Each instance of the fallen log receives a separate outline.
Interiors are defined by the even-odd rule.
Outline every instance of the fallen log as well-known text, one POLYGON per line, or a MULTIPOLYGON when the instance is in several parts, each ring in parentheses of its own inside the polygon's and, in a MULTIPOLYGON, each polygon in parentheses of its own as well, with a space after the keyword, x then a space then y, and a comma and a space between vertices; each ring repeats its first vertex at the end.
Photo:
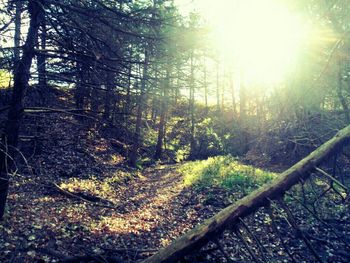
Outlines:
POLYGON ((317 167, 320 164, 331 155, 342 149, 342 147, 350 142, 350 125, 339 131, 332 139, 322 145, 306 157, 284 172, 274 180, 268 183, 242 199, 224 209, 217 214, 196 227, 174 241, 168 246, 158 251, 159 252, 143 261, 143 263, 176 262, 185 256, 202 247, 210 240, 212 240, 226 229, 234 227, 235 224, 239 223, 239 220, 255 212, 255 211, 269 203, 269 200, 275 200, 283 196, 285 192, 298 183, 301 179, 305 180, 317 167))
POLYGON ((117 209, 118 207, 113 203, 105 199, 103 199, 99 197, 94 196, 85 194, 83 193, 74 193, 64 189, 59 186, 55 183, 52 183, 46 187, 53 188, 61 194, 69 197, 78 199, 85 202, 93 204, 96 206, 98 206, 106 208, 117 209), (107 203, 108 204, 103 204, 103 203, 107 203))

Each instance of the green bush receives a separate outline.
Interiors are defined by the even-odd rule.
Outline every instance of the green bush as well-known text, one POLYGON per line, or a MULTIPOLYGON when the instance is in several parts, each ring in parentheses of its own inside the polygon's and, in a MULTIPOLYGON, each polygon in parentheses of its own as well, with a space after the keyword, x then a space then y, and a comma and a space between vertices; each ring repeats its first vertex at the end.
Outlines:
POLYGON ((239 190, 247 193, 273 179, 276 175, 276 174, 248 165, 243 164, 235 158, 231 156, 220 156, 216 157, 212 157, 203 161, 197 161, 185 163, 179 168, 179 172, 184 175, 184 185, 202 188, 210 186, 217 186, 233 190, 239 190))
POLYGON ((221 139, 215 131, 214 126, 213 120, 210 118, 205 118, 203 121, 199 122, 196 126, 195 139, 195 148, 193 152, 193 158, 197 158, 202 159, 218 155, 223 153, 223 147, 221 141, 221 139))

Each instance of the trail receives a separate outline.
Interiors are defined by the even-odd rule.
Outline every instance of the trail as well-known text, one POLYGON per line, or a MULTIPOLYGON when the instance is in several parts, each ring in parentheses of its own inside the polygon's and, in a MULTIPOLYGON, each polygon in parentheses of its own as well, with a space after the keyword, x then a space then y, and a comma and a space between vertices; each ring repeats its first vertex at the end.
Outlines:
POLYGON ((166 245, 173 239, 191 228, 199 222, 209 217, 219 210, 211 206, 205 207, 202 203, 205 197, 192 189, 184 186, 183 181, 183 176, 176 171, 178 165, 170 165, 166 166, 160 166, 153 168, 146 169, 137 179, 119 189, 117 203, 119 203, 116 213, 110 211, 108 214, 118 222, 111 230, 117 232, 132 233, 138 235, 134 238, 149 248, 155 248, 166 245))
MULTIPOLYGON (((41 134, 40 152, 31 153, 27 161, 33 169, 28 169, 22 166, 18 173, 12 176, 8 201, 8 211, 0 227, 0 262, 57 262, 57 257, 43 252, 42 249, 48 247, 60 254, 69 256, 113 253, 117 249, 126 249, 122 254, 125 262, 132 262, 135 256, 133 251, 150 250, 154 251, 166 245, 200 222, 213 215, 223 207, 205 203, 209 194, 222 200, 226 195, 221 190, 213 188, 205 189, 205 193, 184 185, 182 175, 177 171, 178 165, 160 165, 141 170, 131 170, 123 165, 124 159, 110 143, 111 134, 102 134, 88 123, 84 126, 74 116, 54 113, 48 118, 35 118, 36 125, 48 132, 41 134), (44 186, 53 182, 61 186, 66 185, 67 190, 87 193, 107 200, 116 206, 112 209, 66 196, 44 186)), ((29 118, 25 122, 23 130, 27 129, 34 121, 29 118)))
MULTIPOLYGON (((4 221, 0 223, 0 262, 57 262, 61 258, 56 255, 72 256, 95 255, 116 255, 122 258, 121 262, 133 262, 147 257, 219 211, 227 204, 228 197, 239 198, 243 193, 232 192, 212 186, 200 190, 193 187, 186 187, 183 182, 185 178, 177 171, 178 165, 159 165, 141 170, 134 170, 125 166, 125 159, 111 143, 112 131, 101 132, 89 122, 79 120, 73 116, 54 113, 48 118, 29 118, 25 120, 27 129, 33 123, 46 133, 39 134, 41 139, 38 144, 40 151, 27 154, 27 160, 32 169, 25 169, 26 163, 19 162, 19 171, 11 177, 7 211, 4 221), (114 205, 108 208, 99 206, 95 203, 89 202, 63 195, 46 187, 50 183, 55 183, 71 192, 86 193, 108 201, 114 205), (44 252, 49 247, 55 254, 44 252)), ((268 248, 276 252, 272 262, 284 262, 284 254, 277 237, 272 234, 271 226, 267 222, 264 214, 256 214, 247 222, 268 248)), ((224 233, 224 242, 233 258, 241 262, 246 256, 236 239, 232 238, 232 233, 224 233)), ((292 232, 285 236, 290 244, 296 242, 292 232)), ((295 250, 304 253, 304 247, 296 243, 295 250)), ((308 219, 304 212, 300 212, 298 218, 305 221, 308 219)), ((311 226, 311 230, 320 229, 319 234, 324 229, 311 226)), ((325 203, 322 207, 331 207, 325 203)), ((215 257, 211 262, 218 262, 215 257)), ((283 223, 283 218, 278 219, 283 223)))
MULTIPOLYGON (((11 258, 19 259, 12 262, 33 262, 41 260, 52 263, 57 257, 43 253, 42 249, 48 247, 63 255, 77 255, 114 253, 115 249, 126 249, 121 254, 126 261, 133 262, 133 256, 146 257, 158 249, 167 245, 173 240, 221 209, 213 205, 204 205, 206 195, 192 188, 183 186, 183 176, 177 171, 178 165, 164 165, 150 168, 138 172, 138 176, 124 184, 113 185, 112 191, 108 188, 106 192, 101 187, 100 194, 106 199, 117 205, 115 209, 101 207, 59 194, 42 187, 43 182, 57 180, 57 176, 52 173, 41 175, 14 176, 10 191, 8 213, 0 229, 0 243, 6 246, 0 250, 0 259, 4 262, 9 262, 11 258), (151 252, 143 255, 138 252, 143 250, 151 252)), ((95 182, 88 179, 82 179, 82 186, 90 187, 95 182)), ((217 195, 218 200, 224 196, 218 189, 212 189, 217 195)), ((102 181, 106 178, 100 177, 96 179, 102 181)))

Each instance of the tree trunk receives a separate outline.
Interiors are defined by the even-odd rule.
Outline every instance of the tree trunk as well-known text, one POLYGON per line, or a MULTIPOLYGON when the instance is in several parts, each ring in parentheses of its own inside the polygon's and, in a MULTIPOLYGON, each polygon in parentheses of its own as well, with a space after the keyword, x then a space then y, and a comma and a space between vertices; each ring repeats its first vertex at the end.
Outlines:
POLYGON ((43 14, 42 5, 42 1, 32 0, 28 2, 28 9, 30 16, 30 23, 26 41, 23 50, 23 54, 14 74, 14 88, 11 100, 10 108, 8 114, 5 128, 5 132, 2 139, 0 158, 0 219, 3 217, 5 209, 6 202, 9 183, 9 172, 11 172, 13 163, 11 158, 13 158, 18 141, 19 130, 21 121, 23 116, 23 98, 28 87, 28 83, 30 76, 30 69, 34 55, 34 50, 37 39, 38 31, 43 14))
POLYGON ((235 85, 232 73, 230 76, 230 83, 232 95, 232 107, 234 118, 238 117, 237 116, 236 102, 235 89, 235 85))
MULTIPOLYGON (((104 111, 103 115, 104 119, 108 120, 110 117, 110 113, 111 99, 113 87, 112 81, 111 79, 107 79, 107 81, 105 95, 104 107, 104 111)), ((107 74, 108 78, 112 76, 108 76, 109 74, 107 74)))
POLYGON ((217 110, 219 113, 220 109, 220 89, 219 84, 220 86, 219 79, 219 62, 217 62, 216 67, 216 88, 217 110))
POLYGON ((204 66, 204 91, 205 105, 206 113, 208 113, 208 90, 207 75, 207 68, 205 63, 204 66))
POLYGON ((176 71, 177 77, 176 84, 174 92, 174 105, 177 105, 179 99, 180 91, 179 92, 180 88, 180 84, 181 72, 181 67, 180 63, 177 63, 176 66, 176 71))
POLYGON ((194 88, 194 64, 193 51, 191 52, 190 63, 191 72, 190 75, 190 119, 191 123, 190 136, 190 154, 189 159, 191 160, 195 158, 196 143, 195 142, 195 122, 194 109, 195 105, 194 96, 195 91, 194 88))
POLYGON ((157 142, 155 155, 154 156, 155 159, 160 159, 162 154, 163 142, 165 138, 165 123, 167 111, 168 99, 168 95, 170 87, 170 64, 168 60, 167 64, 165 82, 162 99, 161 111, 159 125, 157 142))
POLYGON ((88 94, 87 82, 87 78, 88 68, 86 64, 87 63, 78 62, 76 66, 77 68, 77 77, 78 81, 75 87, 74 93, 74 97, 77 109, 84 109, 86 104, 85 101, 88 94))
POLYGON ((249 149, 249 136, 247 124, 247 103, 246 88, 242 74, 242 72, 240 72, 241 76, 240 77, 240 88, 239 92, 240 102, 240 112, 239 121, 241 132, 241 136, 240 148, 241 154, 242 154, 246 153, 249 149))
MULTIPOLYGON (((41 54, 37 55, 37 59, 38 79, 38 83, 41 90, 45 89, 47 86, 46 67, 46 60, 45 55, 41 54)), ((41 23, 40 42, 40 44, 38 40, 38 45, 41 50, 45 50, 46 48, 46 40, 47 36, 46 29, 46 23, 44 18, 41 23)))
POLYGON ((244 82, 243 84, 244 79, 242 75, 242 72, 240 72, 239 83, 240 81, 239 88, 239 103, 240 103, 239 107, 240 113, 240 121, 243 122, 245 121, 247 112, 246 111, 246 88, 244 82))
POLYGON ((347 124, 349 124, 350 122, 350 113, 348 105, 346 100, 343 94, 343 78, 342 74, 343 74, 342 64, 342 60, 340 54, 338 57, 338 81, 337 94, 340 102, 342 106, 347 124))
POLYGON ((327 159, 330 155, 334 153, 350 141, 350 124, 330 140, 317 149, 305 158, 284 172, 273 181, 261 187, 247 196, 222 210, 218 213, 200 225, 196 227, 174 241, 168 246, 162 249, 158 253, 143 261, 143 263, 177 262, 187 255, 191 254, 195 250, 200 248, 205 245, 208 241, 212 240, 223 232, 227 228, 232 228, 243 219, 265 205, 271 200, 277 199, 283 196, 285 192, 302 180, 305 180, 316 167, 318 165, 327 159))
POLYGON ((21 31, 21 24, 22 18, 21 20, 22 8, 23 5, 21 0, 16 0, 15 5, 15 24, 14 43, 14 72, 18 65, 18 63, 20 59, 20 49, 21 31))
MULTIPOLYGON (((131 79, 132 69, 132 65, 131 62, 128 68, 128 77, 127 88, 127 92, 125 100, 125 108, 124 121, 126 126, 127 126, 129 118, 129 116, 131 105, 131 79)), ((130 50, 130 61, 132 61, 132 54, 130 50)))
POLYGON ((138 106, 137 111, 137 117, 135 130, 134 137, 134 142, 130 156, 129 161, 129 165, 133 167, 136 167, 138 157, 138 151, 141 144, 141 135, 142 117, 142 113, 144 109, 144 102, 146 91, 146 83, 148 76, 148 71, 149 55, 146 47, 144 64, 143 67, 143 71, 141 83, 141 87, 138 106))
MULTIPOLYGON (((154 159, 158 160, 161 159, 163 144, 163 139, 165 135, 164 129, 165 125, 165 116, 166 112, 165 107, 165 102, 162 102, 162 107, 159 124, 157 142, 156 149, 154 157, 154 159)), ((164 101, 164 98, 163 99, 164 101)))

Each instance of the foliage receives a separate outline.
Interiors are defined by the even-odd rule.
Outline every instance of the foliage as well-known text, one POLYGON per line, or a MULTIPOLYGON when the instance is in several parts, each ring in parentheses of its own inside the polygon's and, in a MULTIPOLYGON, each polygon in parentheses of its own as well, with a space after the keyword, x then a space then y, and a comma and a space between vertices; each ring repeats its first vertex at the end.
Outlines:
POLYGON ((218 186, 233 190, 240 190, 248 193, 253 189, 258 187, 274 178, 276 174, 256 168, 252 166, 243 164, 231 156, 220 156, 216 157, 212 157, 203 161, 196 161, 183 164, 178 171, 184 175, 184 183, 188 186, 194 185, 200 188, 214 186, 218 186))
POLYGON ((222 146, 221 139, 215 131, 214 128, 214 121, 210 118, 206 118, 200 122, 196 125, 195 138, 195 143, 194 156, 199 159, 204 159, 210 156, 214 156, 218 155, 222 153, 222 146))

